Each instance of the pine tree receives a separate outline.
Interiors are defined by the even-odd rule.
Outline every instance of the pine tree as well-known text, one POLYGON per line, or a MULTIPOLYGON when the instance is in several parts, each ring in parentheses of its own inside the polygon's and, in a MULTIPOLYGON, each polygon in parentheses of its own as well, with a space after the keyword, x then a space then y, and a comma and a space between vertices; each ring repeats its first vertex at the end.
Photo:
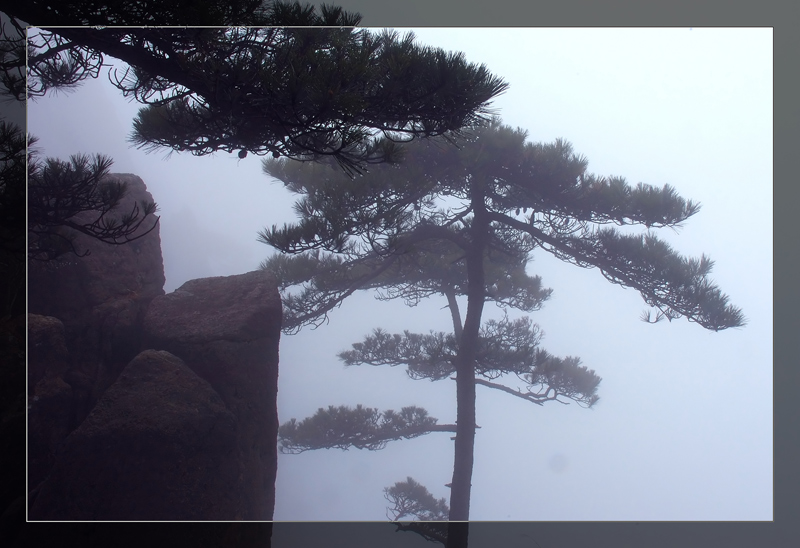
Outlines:
MULTIPOLYGON (((708 278, 713 263, 706 257, 688 260, 655 236, 650 229, 678 226, 699 211, 699 205, 681 198, 670 185, 658 188, 640 183, 633 188, 622 177, 603 177, 587 173, 588 160, 573 153, 571 145, 562 139, 550 144, 526 142, 527 132, 494 122, 485 127, 475 126, 471 135, 454 147, 440 139, 415 142, 408 146, 403 164, 381 166, 351 181, 331 167, 290 164, 283 160, 265 160, 265 172, 283 181, 289 189, 303 195, 295 207, 301 218, 297 224, 263 230, 261 240, 288 254, 320 249, 341 256, 341 269, 359 273, 350 288, 332 287, 339 295, 325 301, 326 285, 307 284, 323 304, 322 315, 359 287, 365 287, 424 242, 445 242, 458 248, 466 277, 467 308, 454 362, 457 386, 457 433, 449 519, 468 520, 474 442, 476 369, 481 349, 481 318, 489 290, 486 254, 504 247, 503 233, 530 240, 530 245, 583 268, 596 268, 612 283, 636 289, 657 314, 655 319, 684 317, 714 331, 744 325, 744 316, 708 278), (645 225, 645 234, 628 234, 608 225, 645 225)), ((448 545, 462 545, 466 529, 453 527, 448 536, 448 545)))

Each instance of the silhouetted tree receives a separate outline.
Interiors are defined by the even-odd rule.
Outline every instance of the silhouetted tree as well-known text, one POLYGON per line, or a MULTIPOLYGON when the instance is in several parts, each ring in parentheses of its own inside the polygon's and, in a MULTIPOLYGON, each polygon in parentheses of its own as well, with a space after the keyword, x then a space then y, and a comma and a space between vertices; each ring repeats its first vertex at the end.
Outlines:
MULTIPOLYGON (((484 67, 468 63, 462 54, 416 45, 411 33, 402 36, 388 31, 377 33, 354 28, 361 17, 324 4, 318 15, 312 6, 276 2, 253 10, 250 2, 241 2, 239 11, 216 10, 214 17, 225 25, 243 16, 242 24, 267 24, 271 27, 195 28, 48 28, 28 38, 29 96, 41 95, 53 88, 68 88, 99 74, 107 55, 128 63, 126 71, 114 71, 110 78, 125 95, 147 105, 135 119, 132 142, 148 149, 166 148, 201 155, 221 151, 279 155, 306 161, 332 155, 349 172, 373 163, 396 160, 398 153, 395 141, 446 134, 476 122, 486 114, 489 101, 508 86, 484 67)), ((147 23, 146 11, 115 5, 118 10, 99 10, 93 1, 74 18, 95 25, 147 23)), ((42 27, 65 22, 52 17, 49 3, 32 2, 10 10, 12 17, 42 27)), ((167 20, 197 19, 184 2, 173 2, 155 9, 171 13, 167 20)), ((2 64, 9 88, 20 94, 19 60, 2 64)), ((21 52, 18 40, 5 46, 6 51, 21 52)))
MULTIPOLYGON (((447 296, 454 332, 389 334, 380 329, 338 356, 348 365, 360 364, 405 366, 411 379, 441 380, 453 377, 458 350, 457 336, 462 328, 457 298, 466 294, 466 273, 458 257, 458 248, 447 242, 424 241, 411 252, 388 260, 378 257, 363 261, 354 268, 342 268, 341 257, 314 251, 294 256, 275 255, 261 265, 280 279, 285 309, 285 333, 295 332, 303 323, 317 325, 332 301, 317 298, 327 295, 329 299, 341 298, 341 290, 356 286, 361 274, 384 266, 383 272, 366 286, 377 289, 379 299, 403 298, 412 307, 425 297, 437 293, 447 296), (292 295, 286 290, 301 282, 312 282, 299 294, 292 295)), ((589 408, 597 401, 596 389, 600 381, 593 371, 581 366, 578 358, 559 359, 538 348, 542 332, 526 317, 511 321, 506 317, 500 321, 489 320, 483 326, 475 369, 476 383, 508 393, 537 404, 569 398, 589 408), (513 375, 527 384, 525 392, 494 381, 505 375, 513 375)), ((382 412, 359 405, 355 409, 345 406, 320 408, 315 415, 300 422, 293 418, 279 428, 280 448, 283 453, 298 453, 313 449, 336 448, 383 449, 388 441, 413 438, 432 432, 458 432, 455 424, 441 425, 423 409, 415 406, 405 407, 399 413, 389 410, 382 412)), ((504 249, 493 249, 485 263, 492 301, 501 306, 509 306, 528 311, 537 310, 552 291, 541 287, 541 278, 527 275, 525 268, 528 258, 528 238, 513 242, 503 233, 504 249)), ((428 491, 423 487, 412 488, 401 481, 390 489, 392 493, 404 493, 402 505, 395 501, 393 513, 405 516, 398 508, 427 507, 424 497, 415 501, 413 495, 428 491)), ((430 540, 443 539, 447 533, 439 525, 415 522, 397 527, 421 534, 430 540)), ((430 521, 432 513, 420 513, 417 520, 430 521)))
MULTIPOLYGON (((358 268, 366 257, 382 256, 390 265, 425 241, 444 241, 459 247, 467 278, 467 308, 455 359, 457 390, 457 433, 449 519, 468 520, 475 427, 476 370, 481 348, 481 318, 489 290, 485 268, 487 252, 503 245, 496 235, 506 233, 530 238, 531 244, 580 267, 598 269, 610 282, 636 289, 661 318, 673 319, 683 316, 713 331, 745 325, 741 310, 728 304, 728 298, 707 278, 713 264, 708 258, 686 259, 652 234, 625 234, 607 225, 643 225, 647 227, 676 227, 699 211, 699 205, 681 198, 672 187, 655 188, 641 183, 632 188, 622 177, 601 177, 587 173, 588 160, 573 153, 570 144, 562 140, 549 144, 526 142, 527 132, 504 126, 497 119, 487 127, 478 127, 455 148, 435 139, 409 144, 405 160, 400 166, 384 165, 347 184, 344 175, 323 167, 287 163, 282 160, 265 161, 265 171, 286 183, 291 190, 305 195, 295 206, 301 218, 298 224, 265 230, 260 236, 267 243, 288 254, 320 249, 342 255, 344 268, 358 268)), ((448 546, 463 546, 466 529, 455 527, 448 531, 448 546)), ((363 286, 377 278, 388 268, 383 265, 357 276, 363 286)))
POLYGON ((386 499, 394 505, 388 510, 392 514, 390 519, 397 524, 397 531, 409 531, 417 533, 430 541, 446 544, 448 524, 442 523, 448 519, 449 509, 444 498, 436 499, 427 489, 409 476, 405 482, 398 482, 393 486, 385 489, 384 494, 386 499), (408 523, 399 522, 407 517, 413 517, 417 519, 408 523))

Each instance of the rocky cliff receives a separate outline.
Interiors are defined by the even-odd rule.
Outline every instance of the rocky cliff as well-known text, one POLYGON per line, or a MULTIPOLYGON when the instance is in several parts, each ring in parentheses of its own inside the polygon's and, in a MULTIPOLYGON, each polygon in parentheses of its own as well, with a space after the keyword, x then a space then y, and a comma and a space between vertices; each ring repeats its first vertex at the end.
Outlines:
POLYGON ((174 292, 154 299, 150 305, 144 320, 145 346, 167 350, 185 359, 195 373, 210 383, 236 418, 236 437, 237 459, 242 472, 231 486, 236 496, 237 513, 231 515, 230 519, 258 520, 272 515, 277 458, 276 445, 278 426, 277 406, 277 378, 281 304, 276 280, 264 270, 235 276, 207 278, 188 281, 174 292))
MULTIPOLYGON (((277 380, 281 306, 276 282, 263 270, 235 276, 192 280, 173 293, 164 295, 164 275, 158 228, 140 240, 116 247, 78 235, 76 246, 91 251, 87 257, 32 267, 29 276, 29 389, 28 400, 29 448, 29 518, 33 520, 271 520, 277 464, 277 380)), ((132 175, 114 175, 128 183, 128 202, 151 199, 142 180, 132 175)))

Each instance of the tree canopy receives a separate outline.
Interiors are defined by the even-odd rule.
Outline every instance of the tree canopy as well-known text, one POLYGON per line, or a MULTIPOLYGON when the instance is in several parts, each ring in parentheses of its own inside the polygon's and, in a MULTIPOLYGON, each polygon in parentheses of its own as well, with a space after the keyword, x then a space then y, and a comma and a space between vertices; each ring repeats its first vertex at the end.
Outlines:
MULTIPOLYGON (((357 171, 372 163, 397 160, 399 153, 395 141, 453 133, 486 117, 491 99, 504 91, 508 85, 481 65, 468 63, 462 54, 416 44, 412 33, 376 32, 354 28, 361 18, 336 7, 323 6, 318 15, 314 7, 280 1, 259 7, 253 2, 239 2, 232 11, 211 0, 211 18, 221 24, 266 24, 270 27, 194 28, 51 28, 55 21, 46 2, 9 10, 17 25, 23 20, 44 28, 27 39, 30 76, 26 92, 29 96, 43 95, 48 89, 73 87, 88 77, 98 77, 107 56, 125 61, 130 68, 112 71, 108 76, 124 94, 146 105, 135 119, 132 142, 149 150, 163 148, 200 155, 221 151, 281 156, 308 161, 332 155, 347 172, 357 171)), ((76 2, 75 20, 95 25, 146 24, 147 10, 115 4, 104 10, 91 3, 76 2)), ((18 74, 25 40, 7 40, 2 68, 9 88, 19 95, 23 92, 18 74)), ((169 20, 199 20, 195 9, 180 0, 155 9, 165 11, 169 20)))
MULTIPOLYGON (((588 160, 573 153, 571 145, 562 139, 550 144, 526 142, 527 132, 502 125, 498 118, 486 127, 476 126, 453 147, 442 138, 409 143, 401 166, 383 166, 352 180, 326 164, 311 165, 272 159, 263 160, 265 173, 282 181, 289 190, 303 196, 294 207, 301 219, 295 224, 263 229, 258 238, 282 252, 293 254, 313 250, 329 251, 332 255, 322 255, 319 264, 309 263, 306 273, 327 266, 356 279, 364 288, 392 265, 408 261, 419 246, 448 246, 455 251, 452 267, 467 269, 466 254, 476 235, 481 236, 479 262, 499 250, 510 250, 509 242, 520 246, 516 251, 526 256, 538 247, 581 268, 597 268, 610 282, 638 290, 647 304, 669 319, 684 317, 714 331, 744 325, 743 313, 707 278, 714 263, 708 257, 684 258, 649 230, 644 234, 624 233, 612 226, 643 225, 648 228, 678 227, 701 209, 698 204, 680 197, 672 186, 629 185, 623 177, 604 177, 587 173, 588 160), (485 226, 476 226, 476 215, 485 226)), ((492 283, 487 283, 481 298, 492 300, 492 283)), ((329 311, 332 307, 328 301, 320 310, 329 311)))

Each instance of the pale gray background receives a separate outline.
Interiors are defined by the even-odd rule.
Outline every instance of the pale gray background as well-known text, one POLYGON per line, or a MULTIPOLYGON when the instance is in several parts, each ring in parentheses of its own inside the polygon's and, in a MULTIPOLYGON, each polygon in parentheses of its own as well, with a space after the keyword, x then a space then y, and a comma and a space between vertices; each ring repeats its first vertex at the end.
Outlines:
MULTIPOLYGON (((538 251, 531 267, 555 293, 543 310, 532 315, 546 333, 544 347, 558 355, 577 355, 603 378, 594 411, 553 403, 542 408, 484 388, 478 391, 478 424, 471 518, 478 520, 768 520, 772 518, 772 35, 771 29, 681 29, 415 29, 420 42, 465 53, 469 61, 483 63, 512 85, 494 104, 506 123, 528 129, 533 142, 567 138, 589 160, 592 173, 626 176, 630 183, 669 184, 704 207, 682 230, 657 232, 685 255, 707 253, 716 263, 712 276, 748 317, 747 327, 713 334, 683 319, 651 326, 637 319, 644 305, 637 293, 609 284, 599 272, 577 269, 538 251)), ((71 93, 48 97, 29 104, 29 128, 45 155, 63 157, 79 152, 108 154, 115 159, 114 171, 141 175, 160 206, 167 292, 192 278, 248 272, 273 251, 254 240, 261 227, 293 221, 292 198, 279 183, 262 176, 259 158, 221 154, 200 159, 187 154, 145 154, 129 147, 125 140, 138 105, 129 103, 102 76, 71 93)), ((424 406, 444 423, 455 419, 454 382, 410 381, 401 369, 345 368, 334 356, 378 325, 391 331, 449 329, 449 314, 435 298, 411 310, 399 303, 380 303, 363 293, 332 313, 330 325, 282 340, 279 410, 282 421, 311 415, 319 406, 360 403, 384 409, 413 404, 424 406)), ((280 456, 275 520, 386 520, 382 488, 411 475, 439 497, 448 497, 453 454, 448 434, 431 435, 415 440, 395 442, 379 453, 334 450, 280 456)), ((485 317, 500 317, 501 311, 489 305, 485 317)))

